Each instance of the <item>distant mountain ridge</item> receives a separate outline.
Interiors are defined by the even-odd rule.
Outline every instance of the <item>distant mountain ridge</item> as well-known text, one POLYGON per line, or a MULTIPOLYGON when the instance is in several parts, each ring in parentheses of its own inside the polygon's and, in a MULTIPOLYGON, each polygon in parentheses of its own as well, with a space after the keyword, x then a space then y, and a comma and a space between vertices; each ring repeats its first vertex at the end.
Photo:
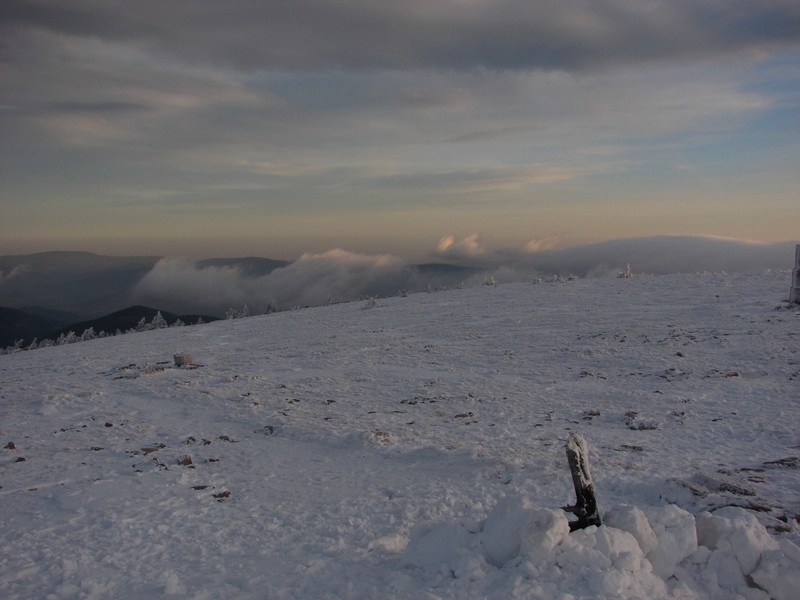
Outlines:
POLYGON ((112 335, 115 331, 125 332, 136 327, 143 318, 147 322, 151 322, 159 313, 169 326, 180 320, 185 325, 195 324, 199 321, 210 322, 218 320, 218 317, 208 315, 186 314, 179 315, 166 311, 139 305, 135 305, 99 318, 72 324, 62 327, 55 332, 55 337, 72 332, 79 336, 86 330, 91 328, 97 333, 104 331, 112 335))
POLYGON ((0 256, 0 306, 19 308, 31 305, 75 313, 79 318, 90 319, 131 305, 131 291, 144 275, 150 271, 161 257, 144 256, 124 257, 103 256, 85 252, 46 252, 27 255, 0 256))
POLYGON ((201 322, 211 322, 219 319, 209 315, 185 314, 180 315, 145 306, 135 305, 99 318, 65 325, 60 322, 48 319, 16 309, 0 307, 0 348, 9 347, 21 340, 23 347, 29 345, 35 338, 40 341, 44 339, 57 340, 60 336, 72 333, 79 337, 90 328, 97 334, 103 332, 112 335, 119 331, 123 333, 136 328, 143 319, 147 323, 151 323, 159 313, 169 327, 180 321, 186 325, 191 325, 201 322))
POLYGON ((12 308, 0 307, 0 348, 10 346, 21 339, 28 344, 34 338, 41 338, 55 331, 62 323, 12 308))
MULTIPOLYGON (((78 251, 53 251, 32 254, 0 256, 0 305, 43 316, 43 311, 66 312, 80 320, 91 320, 128 307, 135 303, 135 287, 148 272, 164 257, 154 256, 107 256, 78 251)), ((238 258, 210 258, 193 263, 200 269, 229 267, 238 270, 244 277, 255 278, 264 276, 276 269, 291 264, 287 261, 256 257, 238 258)))
POLYGON ((292 261, 256 257, 167 260, 157 256, 104 256, 86 252, 46 252, 34 254, 0 256, 0 306, 28 313, 28 317, 5 312, 3 327, 38 333, 44 325, 31 316, 58 322, 56 327, 92 321, 137 305, 161 307, 162 313, 223 316, 227 310, 248 307, 255 313, 368 298, 462 286, 479 285, 489 280, 503 283, 555 276, 601 277, 614 276, 629 264, 633 273, 660 274, 702 272, 757 272, 769 269, 792 269, 795 242, 769 244, 700 236, 657 236, 615 240, 551 250, 533 251, 521 247, 432 256, 433 261, 412 264, 395 257, 372 256, 341 251, 311 255, 292 261))
POLYGON ((25 306, 16 307, 21 311, 44 318, 45 319, 56 322, 60 325, 67 325, 81 320, 79 315, 73 312, 57 310, 39 306, 25 306))

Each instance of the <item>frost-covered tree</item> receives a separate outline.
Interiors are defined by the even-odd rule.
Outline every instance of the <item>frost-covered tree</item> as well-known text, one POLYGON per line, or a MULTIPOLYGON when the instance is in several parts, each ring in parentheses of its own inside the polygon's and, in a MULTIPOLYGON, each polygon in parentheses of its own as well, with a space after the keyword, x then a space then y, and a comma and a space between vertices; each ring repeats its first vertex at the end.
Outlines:
POLYGON ((243 309, 229 308, 226 312, 226 319, 235 319, 244 318, 250 316, 249 306, 246 304, 241 308, 243 309))
POLYGON ((634 276, 633 271, 632 271, 629 263, 628 263, 625 270, 619 272, 617 276, 619 277, 617 278, 630 278, 634 276))
POLYGON ((58 338, 55 345, 62 345, 71 344, 77 342, 78 338, 74 331, 70 331, 65 334, 63 332, 58 338))
POLYGON ((150 329, 154 329, 167 328, 168 324, 162 315, 160 311, 158 311, 151 321, 150 325, 150 329))

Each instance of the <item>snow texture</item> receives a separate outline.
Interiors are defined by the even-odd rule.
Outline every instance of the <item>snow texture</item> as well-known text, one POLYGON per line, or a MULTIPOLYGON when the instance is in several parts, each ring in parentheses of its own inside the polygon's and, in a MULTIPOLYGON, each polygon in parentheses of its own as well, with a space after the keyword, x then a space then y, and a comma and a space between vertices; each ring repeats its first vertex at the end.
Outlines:
POLYGON ((800 397, 799 312, 786 303, 788 272, 747 275, 712 274, 596 279, 537 285, 510 284, 384 299, 369 310, 351 303, 109 338, 0 356, 0 598, 53 598, 408 598, 628 598, 790 599, 800 587, 800 397), (563 447, 572 433, 582 433, 590 447, 592 475, 603 525, 570 532, 564 507, 575 495, 563 447), (191 364, 175 365, 174 355, 192 355, 191 364))

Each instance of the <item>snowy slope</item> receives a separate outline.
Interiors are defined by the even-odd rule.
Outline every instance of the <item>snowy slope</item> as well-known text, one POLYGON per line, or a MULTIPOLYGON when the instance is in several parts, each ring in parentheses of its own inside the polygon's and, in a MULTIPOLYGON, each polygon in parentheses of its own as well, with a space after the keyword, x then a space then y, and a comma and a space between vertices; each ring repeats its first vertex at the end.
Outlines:
POLYGON ((800 313, 787 307, 789 273, 751 275, 685 275, 492 286, 322 307, 183 328, 167 329, 0 356, 0 458, 0 598, 404 598, 562 598, 565 593, 581 597, 789 598, 800 585, 800 388, 800 313), (572 431, 588 439, 598 501, 609 525, 568 535, 562 506, 575 501, 563 446, 572 431), (174 368, 172 355, 191 352, 196 368, 174 368))

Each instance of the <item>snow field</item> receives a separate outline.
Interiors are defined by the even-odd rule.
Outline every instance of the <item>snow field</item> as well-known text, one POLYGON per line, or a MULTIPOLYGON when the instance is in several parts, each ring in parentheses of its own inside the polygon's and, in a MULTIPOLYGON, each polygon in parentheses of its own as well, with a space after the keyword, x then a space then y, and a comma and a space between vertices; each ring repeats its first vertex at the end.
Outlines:
POLYGON ((790 598, 800 572, 797 516, 800 512, 798 313, 785 308, 787 274, 769 273, 751 276, 693 275, 494 286, 315 308, 179 329, 160 330, 0 357, 0 442, 15 446, 0 450, 0 525, 5 545, 0 557, 0 596, 7 598, 309 598, 670 598, 790 598), (594 482, 606 525, 570 534, 562 507, 575 500, 563 445, 573 430, 588 438, 594 482), (172 354, 191 352, 197 368, 174 368, 172 354))

